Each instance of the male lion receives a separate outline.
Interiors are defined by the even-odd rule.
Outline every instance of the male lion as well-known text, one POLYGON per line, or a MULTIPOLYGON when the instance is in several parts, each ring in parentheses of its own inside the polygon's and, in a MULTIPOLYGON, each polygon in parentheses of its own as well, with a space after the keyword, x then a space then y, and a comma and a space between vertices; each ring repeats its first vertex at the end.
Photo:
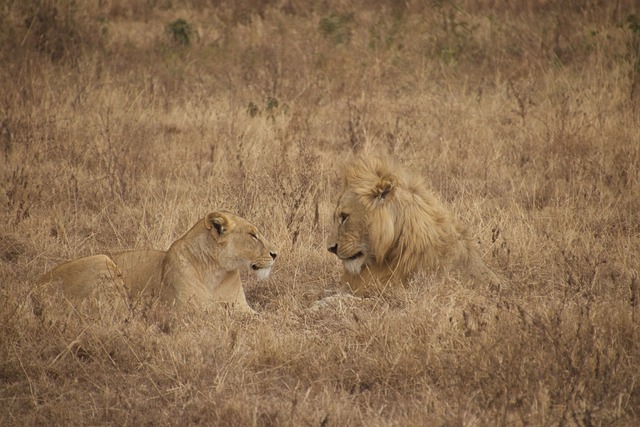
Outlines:
POLYGON ((43 275, 37 282, 37 287, 46 287, 50 290, 61 289, 65 296, 69 298, 83 298, 94 296, 99 293, 108 293, 113 291, 120 292, 124 291, 123 284, 122 275, 115 263, 105 255, 94 255, 63 263, 57 266, 43 275))
POLYGON ((355 295, 363 295, 376 281, 384 286, 389 284, 405 282, 410 275, 419 271, 434 272, 451 268, 457 269, 470 278, 498 286, 499 280, 485 265, 465 229, 426 187, 422 180, 390 162, 376 158, 355 160, 345 168, 343 189, 338 201, 334 216, 335 223, 328 242, 328 250, 336 255, 344 263, 343 285, 355 295))
POLYGON ((253 224, 243 218, 227 212, 212 212, 199 221, 183 236, 174 242, 166 252, 149 250, 123 252, 114 254, 112 258, 122 271, 125 282, 134 296, 146 291, 159 297, 167 303, 180 305, 190 301, 201 305, 216 302, 222 302, 244 311, 253 311, 247 304, 239 273, 239 269, 252 269, 261 280, 267 278, 278 254, 253 224))

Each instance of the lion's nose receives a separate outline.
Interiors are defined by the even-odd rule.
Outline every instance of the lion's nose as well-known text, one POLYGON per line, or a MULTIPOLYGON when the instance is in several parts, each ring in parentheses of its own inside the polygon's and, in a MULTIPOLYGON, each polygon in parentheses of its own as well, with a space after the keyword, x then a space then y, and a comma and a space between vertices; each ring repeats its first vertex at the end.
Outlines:
POLYGON ((337 255, 338 248, 338 244, 337 243, 333 245, 329 247, 328 246, 328 251, 332 253, 337 255))
POLYGON ((269 252, 269 253, 273 260, 275 260, 277 257, 277 253, 275 252, 269 252))

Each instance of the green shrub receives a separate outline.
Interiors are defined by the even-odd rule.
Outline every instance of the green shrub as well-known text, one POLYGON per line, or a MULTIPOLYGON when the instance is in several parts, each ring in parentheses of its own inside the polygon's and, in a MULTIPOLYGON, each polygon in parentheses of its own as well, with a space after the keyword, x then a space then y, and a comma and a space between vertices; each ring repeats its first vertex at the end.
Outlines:
POLYGON ((320 20, 319 27, 321 32, 325 37, 329 38, 336 44, 342 44, 350 42, 352 32, 351 25, 353 22, 353 13, 345 14, 335 14, 325 17, 320 20))
POLYGON ((167 34, 171 37, 172 41, 177 45, 182 46, 189 46, 194 36, 197 36, 197 32, 192 24, 191 24, 183 18, 179 18, 172 22, 167 25, 165 29, 167 34))
POLYGON ((7 28, 3 25, 2 31, 10 33, 15 39, 14 47, 29 48, 48 56, 54 61, 76 58, 87 50, 91 50, 103 46, 105 32, 99 26, 97 20, 87 19, 81 16, 81 4, 73 0, 29 0, 19 4, 14 11, 13 22, 7 20, 6 24, 7 28))

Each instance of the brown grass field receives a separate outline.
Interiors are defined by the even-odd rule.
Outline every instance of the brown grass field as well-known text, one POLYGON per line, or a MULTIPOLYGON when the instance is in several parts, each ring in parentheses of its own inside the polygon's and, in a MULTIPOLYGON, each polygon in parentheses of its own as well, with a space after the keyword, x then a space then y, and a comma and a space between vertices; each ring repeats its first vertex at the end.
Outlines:
POLYGON ((218 425, 223 426, 640 425, 640 7, 635 0, 440 0, 436 1, 170 0, 1 0, 0 17, 0 425, 218 425), (420 175, 470 229, 486 261, 510 286, 499 294, 451 276, 419 276, 406 287, 371 298, 310 310, 312 303, 338 290, 341 265, 324 247, 340 185, 339 168, 346 158, 372 154, 390 155, 420 175), (243 275, 247 298, 257 317, 222 309, 177 311, 156 301, 101 298, 74 304, 57 294, 38 302, 32 297, 35 281, 57 263, 82 256, 129 249, 165 249, 203 215, 220 208, 252 220, 280 252, 274 271, 265 283, 243 275))

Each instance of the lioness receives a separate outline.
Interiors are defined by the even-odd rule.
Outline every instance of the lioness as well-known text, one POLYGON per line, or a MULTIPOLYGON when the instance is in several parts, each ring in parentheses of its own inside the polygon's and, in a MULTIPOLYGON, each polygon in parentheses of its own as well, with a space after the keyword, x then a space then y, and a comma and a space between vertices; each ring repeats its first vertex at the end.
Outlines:
POLYGON ((262 235, 256 227, 245 219, 233 214, 219 211, 210 213, 200 220, 183 236, 174 242, 166 252, 149 250, 124 252, 113 254, 112 258, 122 271, 125 282, 134 296, 146 291, 159 296, 165 302, 179 304, 193 302, 201 305, 216 302, 226 303, 240 310, 252 311, 246 300, 239 273, 240 269, 252 269, 261 280, 268 277, 277 255, 275 250, 262 235))
POLYGON ((239 274, 240 269, 252 269, 261 280, 267 278, 277 256, 276 252, 254 225, 237 215, 222 211, 210 213, 200 220, 184 235, 173 243, 167 251, 149 250, 130 251, 84 258, 62 264, 45 274, 38 282, 59 284, 69 296, 83 297, 91 295, 95 289, 104 286, 106 281, 115 281, 121 284, 124 278, 124 285, 132 297, 145 293, 158 296, 166 302, 178 305, 191 302, 201 305, 224 303, 243 311, 253 311, 247 303, 239 274))
POLYGON ((465 228, 440 202, 419 177, 411 174, 391 162, 376 158, 354 160, 345 168, 343 186, 334 214, 334 225, 328 240, 328 250, 343 261, 344 269, 342 280, 345 290, 359 296, 367 293, 367 287, 376 281, 384 285, 404 282, 412 274, 419 271, 433 272, 453 268, 476 280, 499 286, 499 280, 493 272, 486 267, 465 228))

